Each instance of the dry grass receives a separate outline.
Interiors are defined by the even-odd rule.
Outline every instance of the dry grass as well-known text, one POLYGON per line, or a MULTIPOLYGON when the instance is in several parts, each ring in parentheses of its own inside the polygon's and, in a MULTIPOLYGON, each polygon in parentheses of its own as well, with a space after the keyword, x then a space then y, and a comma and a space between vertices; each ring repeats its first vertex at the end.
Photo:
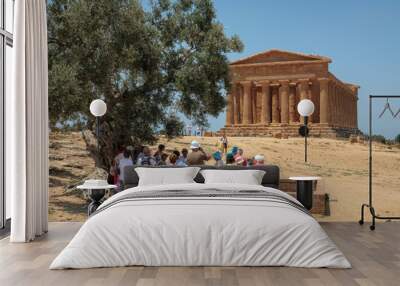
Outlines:
MULTIPOLYGON (((229 146, 236 145, 245 150, 245 155, 251 157, 257 154, 263 154, 268 164, 275 164, 281 167, 281 178, 298 175, 314 175, 323 177, 319 183, 318 192, 329 193, 331 200, 331 216, 320 218, 320 220, 339 221, 355 221, 359 219, 360 205, 368 200, 368 145, 356 143, 352 144, 346 140, 312 138, 308 140, 309 146, 309 163, 304 163, 304 139, 300 138, 281 139, 250 137, 233 137, 229 139, 229 146)), ((391 147, 375 143, 373 156, 374 182, 374 204, 379 214, 384 215, 400 215, 400 178, 399 174, 400 164, 400 149, 396 147, 391 147)), ((207 152, 216 150, 217 138, 209 137, 200 138, 190 137, 182 137, 168 142, 164 139, 160 140, 170 149, 188 147, 193 138, 199 141, 207 152)))
MULTIPOLYGON (((342 140, 309 138, 309 163, 304 164, 304 143, 302 138, 283 139, 244 137, 229 138, 229 146, 236 145, 242 147, 249 158, 257 154, 263 154, 266 158, 267 163, 279 165, 281 169, 281 178, 297 175, 317 175, 323 178, 318 185, 318 192, 329 193, 331 200, 331 216, 317 218, 324 221, 355 221, 359 219, 360 205, 368 200, 368 145, 353 143, 342 140)), ((87 203, 83 198, 80 192, 69 192, 65 190, 69 185, 74 184, 86 177, 95 170, 93 159, 90 157, 80 133, 70 132, 72 133, 52 133, 50 137, 50 193, 49 212, 51 221, 82 221, 86 219, 86 211, 87 203)), ((374 144, 374 203, 380 215, 400 215, 400 178, 399 174, 400 164, 400 148, 374 144)), ((189 146, 190 142, 194 139, 198 140, 207 152, 213 152, 216 148, 217 138, 207 137, 202 138, 188 137, 183 137, 168 141, 161 139, 159 143, 164 143, 169 151, 189 146)))
POLYGON ((50 145, 49 152, 50 166, 49 211, 49 221, 83 221, 87 218, 86 214, 87 210, 87 203, 79 191, 70 192, 66 190, 67 187, 80 181, 95 170, 94 160, 89 156, 89 152, 86 149, 86 145, 82 138, 81 134, 77 132, 72 132, 68 133, 51 133, 50 138, 50 145))

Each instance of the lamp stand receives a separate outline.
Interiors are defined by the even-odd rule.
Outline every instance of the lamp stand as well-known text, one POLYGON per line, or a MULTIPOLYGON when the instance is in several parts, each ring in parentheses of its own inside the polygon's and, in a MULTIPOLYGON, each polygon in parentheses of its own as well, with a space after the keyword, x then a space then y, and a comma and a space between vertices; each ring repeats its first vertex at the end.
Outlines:
POLYGON ((98 154, 97 155, 98 163, 100 166, 100 146, 99 142, 100 136, 100 117, 98 116, 96 116, 96 132, 97 150, 98 154))
POLYGON ((304 135, 305 139, 305 162, 307 162, 307 144, 308 128, 308 116, 305 116, 304 119, 305 133, 305 137, 304 135))

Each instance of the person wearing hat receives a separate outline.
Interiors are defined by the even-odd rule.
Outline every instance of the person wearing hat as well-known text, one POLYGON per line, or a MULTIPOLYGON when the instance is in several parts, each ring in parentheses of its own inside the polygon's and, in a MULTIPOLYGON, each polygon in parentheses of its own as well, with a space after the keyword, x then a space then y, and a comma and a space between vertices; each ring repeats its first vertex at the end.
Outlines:
POLYGON ((234 158, 236 165, 243 166, 247 166, 247 161, 243 154, 244 153, 243 149, 239 148, 238 147, 236 155, 234 155, 234 158))
POLYGON ((188 154, 187 159, 187 163, 189 166, 194 165, 204 165, 206 160, 207 162, 210 158, 210 156, 205 153, 198 142, 194 140, 194 141, 191 142, 191 147, 190 145, 191 152, 188 154))
POLYGON ((237 153, 239 148, 237 146, 233 146, 230 152, 228 153, 231 153, 234 157, 237 153))
POLYGON ((144 146, 143 149, 143 154, 137 161, 137 165, 144 166, 155 166, 156 164, 156 162, 153 156, 151 156, 151 151, 149 147, 148 146, 144 146))
MULTIPOLYGON (((179 166, 187 166, 187 159, 188 153, 189 153, 187 148, 183 148, 181 151, 181 153, 178 157, 177 164, 179 166)), ((178 152, 179 154, 179 151, 178 152)))
POLYGON ((253 165, 257 166, 262 165, 264 165, 264 156, 260 154, 257 154, 254 158, 253 165))
POLYGON ((157 166, 158 165, 162 165, 162 163, 160 164, 160 163, 162 160, 162 156, 164 153, 165 149, 165 145, 163 144, 159 144, 158 147, 157 151, 154 154, 154 158, 156 162, 157 166))
POLYGON ((228 152, 226 155, 226 165, 233 165, 235 163, 234 156, 231 152, 228 152))
POLYGON ((222 159, 222 155, 220 151, 217 151, 212 154, 213 159, 216 161, 215 166, 220 167, 224 166, 224 163, 222 159))

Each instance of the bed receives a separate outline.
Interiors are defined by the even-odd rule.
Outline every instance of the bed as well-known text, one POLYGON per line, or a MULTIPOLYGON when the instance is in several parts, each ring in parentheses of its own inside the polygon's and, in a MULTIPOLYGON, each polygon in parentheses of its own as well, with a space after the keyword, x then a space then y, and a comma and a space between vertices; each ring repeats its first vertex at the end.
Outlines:
MULTIPOLYGON (((152 266, 276 266, 350 268, 350 263, 307 210, 296 200, 287 194, 269 186, 279 184, 279 168, 272 166, 264 166, 267 172, 262 179, 263 184, 255 185, 232 183, 198 183, 170 184, 143 186, 132 186, 106 200, 99 208, 84 224, 72 240, 50 265, 50 269, 109 267, 137 265, 152 266)), ((130 181, 126 178, 126 183, 135 185, 133 176, 130 181)))

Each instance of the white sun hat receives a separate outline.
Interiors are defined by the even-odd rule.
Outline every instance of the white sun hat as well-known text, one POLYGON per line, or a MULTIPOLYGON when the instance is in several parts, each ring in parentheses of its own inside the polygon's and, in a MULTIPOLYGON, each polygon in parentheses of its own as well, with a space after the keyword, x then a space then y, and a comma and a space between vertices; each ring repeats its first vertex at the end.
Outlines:
POLYGON ((260 161, 264 160, 264 156, 260 154, 257 154, 254 158, 255 160, 260 161))
POLYGON ((199 142, 198 142, 194 140, 191 142, 191 144, 190 148, 192 149, 196 149, 200 148, 200 146, 199 142))

